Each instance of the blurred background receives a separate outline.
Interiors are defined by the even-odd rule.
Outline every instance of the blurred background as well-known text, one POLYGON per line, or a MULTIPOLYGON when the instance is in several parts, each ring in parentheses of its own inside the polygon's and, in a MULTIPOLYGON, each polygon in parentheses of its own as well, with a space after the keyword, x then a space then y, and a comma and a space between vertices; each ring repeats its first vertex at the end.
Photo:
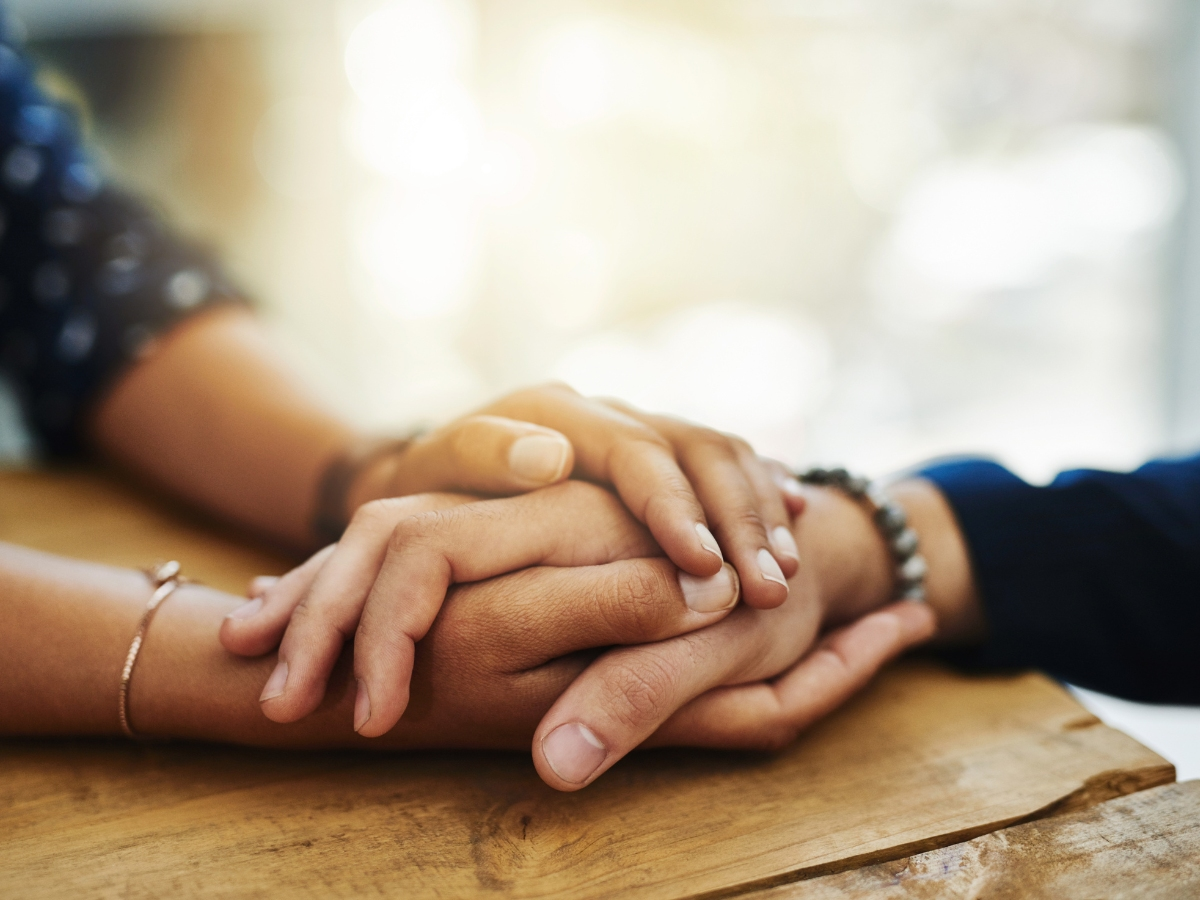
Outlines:
MULTIPOLYGON (((51 89, 77 101, 113 175, 154 200, 187 233, 217 248, 312 386, 363 424, 385 431, 445 419, 510 389, 549 378, 733 430, 788 463, 839 462, 876 475, 945 452, 989 452, 1036 481, 1070 465, 1131 466, 1153 453, 1200 446, 1200 290, 1198 201, 1185 190, 1197 155, 1198 17, 1184 0, 85 0, 11 0, 51 89)), ((1200 720, 1180 712, 1171 719, 1200 748, 1200 720)))
POLYGON ((215 246, 317 390, 365 424, 384 430, 444 419, 515 387, 549 378, 733 430, 787 462, 836 461, 877 473, 945 452, 992 452, 1035 480, 1071 464, 1121 466, 1200 437, 1200 378, 1178 340, 1189 328, 1183 260, 1192 15, 1185 0, 859 0, 16 0, 10 3, 55 89, 78 100, 115 176, 156 201, 189 234, 215 246))

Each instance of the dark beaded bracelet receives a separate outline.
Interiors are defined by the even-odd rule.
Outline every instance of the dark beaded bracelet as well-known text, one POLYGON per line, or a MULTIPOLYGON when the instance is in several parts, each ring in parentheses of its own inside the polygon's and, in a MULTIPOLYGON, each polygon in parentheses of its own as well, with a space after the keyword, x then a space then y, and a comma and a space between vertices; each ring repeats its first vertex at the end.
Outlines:
POLYGON ((908 525, 906 513, 902 507, 866 478, 852 475, 843 468, 826 469, 813 468, 797 475, 802 483, 833 488, 841 491, 852 499, 869 507, 873 521, 882 534, 895 562, 896 582, 895 596, 899 599, 921 602, 926 599, 925 581, 928 569, 925 559, 919 553, 919 539, 915 530, 908 525))
POLYGON ((350 511, 346 509, 350 489, 356 477, 367 467, 386 455, 403 453, 422 432, 417 431, 408 437, 398 439, 392 438, 366 439, 336 456, 325 468, 318 486, 314 515, 310 527, 314 535, 323 543, 337 543, 348 526, 350 511))

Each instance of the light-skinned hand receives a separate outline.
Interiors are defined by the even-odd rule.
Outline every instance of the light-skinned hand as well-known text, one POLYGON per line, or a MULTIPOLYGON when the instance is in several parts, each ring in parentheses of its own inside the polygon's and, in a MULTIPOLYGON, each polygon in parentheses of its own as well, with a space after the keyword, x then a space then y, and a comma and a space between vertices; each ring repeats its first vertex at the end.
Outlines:
POLYGON ((617 401, 587 398, 559 383, 517 391, 484 408, 414 440, 400 455, 379 460, 351 491, 350 509, 370 499, 430 492, 510 495, 554 484, 571 477, 611 487, 678 568, 697 576, 713 576, 726 558, 737 569, 745 602, 759 609, 782 604, 788 590, 786 581, 800 564, 789 526, 789 508, 801 495, 797 480, 757 457, 745 440, 666 416, 649 415, 617 401))
MULTIPOLYGON (((357 682, 354 727, 362 736, 380 736, 394 727, 407 708, 416 643, 428 633, 451 585, 479 581, 529 566, 582 567, 660 554, 657 545, 611 493, 594 485, 573 481, 516 497, 478 501, 462 495, 424 495, 373 501, 360 508, 343 539, 276 582, 257 582, 258 596, 224 622, 220 638, 228 650, 244 655, 259 655, 279 645, 279 661, 261 696, 266 717, 278 722, 294 722, 315 710, 325 695, 328 680, 347 638, 354 636, 354 669, 357 682)), ((698 628, 726 614, 737 603, 739 584, 733 568, 725 563, 713 575, 700 578, 678 570, 674 577, 698 628)))
MULTIPOLYGON (((666 744, 775 749, 862 687, 883 663, 933 633, 934 617, 927 607, 903 602, 879 609, 889 588, 886 551, 867 515, 846 499, 826 491, 815 512, 796 526, 801 548, 815 562, 792 579, 793 595, 779 608, 758 611, 743 605, 728 613, 734 579, 704 583, 711 612, 696 611, 696 584, 664 558, 635 558, 656 551, 648 536, 611 497, 588 485, 572 484, 491 507, 456 497, 411 498, 413 515, 454 513, 506 523, 505 514, 538 514, 568 544, 544 546, 548 560, 569 545, 572 567, 541 566, 455 588, 416 650, 411 702, 396 727, 382 729, 388 746, 511 746, 532 739, 534 762, 547 784, 570 791, 590 783, 637 745, 666 744), (878 569, 875 579, 844 572, 846 559, 859 560, 863 570, 878 569), (824 623, 851 622, 820 637, 824 623), (582 539, 569 523, 587 522, 582 539)), ((263 627, 243 628, 258 617, 226 619, 221 637, 227 648, 251 656, 268 650, 337 552, 329 548, 280 581, 260 583, 263 627)), ((294 721, 319 702, 325 686, 309 669, 304 685, 285 675, 286 690, 262 703, 275 721, 294 721)), ((361 685, 363 660, 355 653, 353 676, 361 685)), ((289 663, 291 647, 280 646, 280 663, 289 663)), ((331 671, 341 646, 341 638, 332 643, 331 671)))

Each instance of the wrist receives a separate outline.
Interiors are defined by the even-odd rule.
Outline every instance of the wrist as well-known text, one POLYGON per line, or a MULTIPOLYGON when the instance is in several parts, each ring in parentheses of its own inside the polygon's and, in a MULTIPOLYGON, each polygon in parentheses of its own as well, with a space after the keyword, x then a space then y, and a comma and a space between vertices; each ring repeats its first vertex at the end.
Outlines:
POLYGON ((823 628, 851 621, 884 604, 893 596, 895 581, 894 562, 886 542, 874 522, 867 506, 832 488, 805 486, 806 510, 796 522, 796 535, 802 558, 811 567, 818 586, 817 595, 822 608, 823 628))
POLYGON ((887 493, 905 508, 911 525, 918 533, 921 551, 928 564, 926 583, 927 601, 938 617, 938 629, 932 643, 945 645, 978 642, 986 636, 986 623, 975 583, 967 545, 952 508, 934 484, 922 478, 908 478, 890 487, 887 493))
POLYGON ((411 439, 385 439, 360 437, 346 443, 327 463, 318 482, 310 529, 321 544, 337 542, 357 508, 372 500, 396 495, 396 484, 404 455, 411 443, 411 439))
POLYGON ((373 454, 356 471, 347 488, 342 509, 347 522, 359 507, 370 501, 398 495, 397 485, 399 472, 407 446, 406 442, 402 445, 391 446, 384 451, 373 454))

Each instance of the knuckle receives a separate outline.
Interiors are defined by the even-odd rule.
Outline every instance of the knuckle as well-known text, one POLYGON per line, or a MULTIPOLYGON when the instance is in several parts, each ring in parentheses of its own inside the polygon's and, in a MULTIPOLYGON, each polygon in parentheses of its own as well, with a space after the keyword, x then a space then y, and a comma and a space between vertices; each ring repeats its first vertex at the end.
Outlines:
POLYGON ((662 599, 673 595, 662 570, 645 563, 636 562, 622 567, 617 579, 616 589, 607 611, 611 619, 610 623, 618 634, 629 634, 631 629, 638 636, 649 637, 655 635, 659 629, 663 607, 662 599))
POLYGON ((420 516, 409 516, 395 524, 389 537, 388 550, 392 552, 399 551, 410 545, 420 532, 420 516))
POLYGON ((731 450, 741 459, 745 461, 750 460, 757 460, 757 456, 751 445, 743 438, 737 435, 728 433, 723 433, 722 435, 728 443, 731 450))
POLYGON ((393 508, 386 500, 373 500, 359 506, 351 517, 351 524, 372 526, 389 519, 393 508))
POLYGON ((620 435, 613 445, 613 454, 624 462, 632 463, 645 462, 645 456, 648 452, 654 456, 666 454, 673 458, 675 454, 672 442, 657 430, 636 419, 623 417, 619 423, 620 435))
POLYGON ((351 516, 350 525, 356 530, 374 531, 393 527, 397 520, 411 514, 415 507, 415 497, 390 497, 371 500, 359 506, 351 516))
POLYGON ((306 647, 311 646, 313 641, 338 630, 335 623, 331 620, 327 611, 320 607, 311 603, 307 596, 293 611, 288 624, 288 630, 304 636, 302 644, 306 647))
POLYGON ((713 429, 700 426, 693 426, 688 437, 688 442, 698 448, 710 454, 729 456, 735 455, 735 449, 730 438, 726 435, 713 429))
POLYGON ((388 542, 388 550, 394 552, 410 549, 415 545, 430 542, 440 533, 449 528, 453 520, 453 510, 431 510, 408 515, 394 524, 388 542))
POLYGON ((645 515, 649 520, 658 515, 667 516, 676 515, 680 509, 688 511, 698 510, 700 506, 699 501, 689 484, 672 481, 658 487, 648 499, 645 510, 645 515))
POLYGON ((529 391, 539 393, 546 393, 554 395, 575 398, 582 396, 578 391, 565 382, 556 380, 551 380, 533 388, 529 391))
POLYGON ((762 515, 752 507, 745 506, 739 508, 730 514, 727 523, 728 527, 739 530, 760 531, 765 534, 765 525, 762 515))
POLYGON ((478 416, 473 416, 452 425, 444 436, 447 453, 452 460, 459 461, 470 459, 475 455, 474 451, 478 444, 480 431, 487 427, 485 420, 478 416))
POLYGON ((642 653, 635 659, 625 660, 615 664, 605 676, 613 695, 613 702, 608 712, 623 726, 636 728, 664 717, 669 710, 670 700, 679 685, 680 679, 679 669, 654 653, 642 653))

